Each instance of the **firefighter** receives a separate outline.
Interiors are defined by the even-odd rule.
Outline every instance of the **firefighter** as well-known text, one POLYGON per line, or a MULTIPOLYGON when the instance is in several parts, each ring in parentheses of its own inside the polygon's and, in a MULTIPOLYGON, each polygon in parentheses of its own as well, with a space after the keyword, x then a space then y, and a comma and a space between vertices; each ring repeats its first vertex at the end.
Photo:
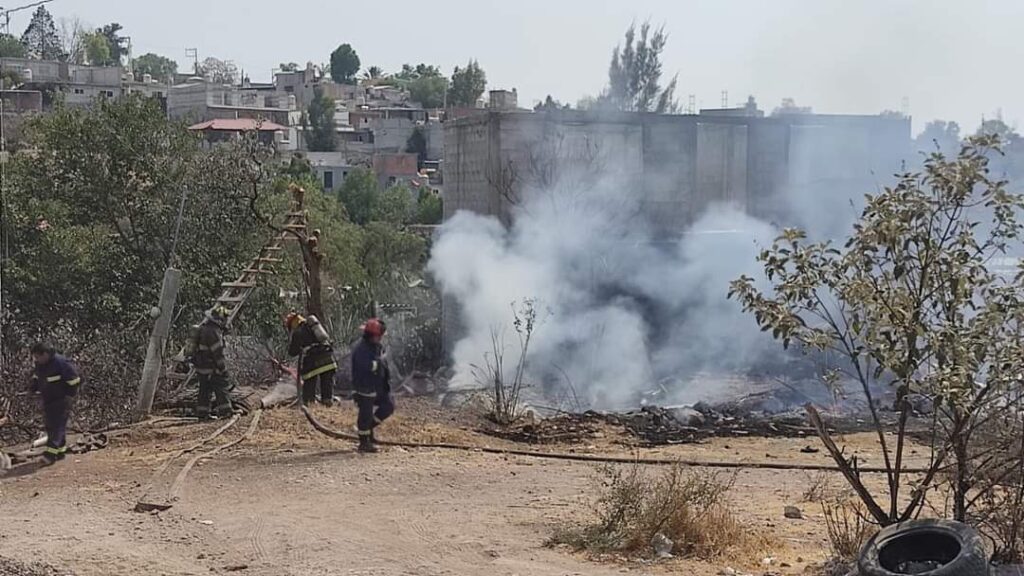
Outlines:
POLYGON ((42 398, 44 422, 47 435, 47 440, 44 457, 47 462, 51 464, 64 458, 66 451, 66 428, 73 397, 77 394, 81 384, 81 379, 72 365, 64 356, 56 353, 51 345, 39 342, 32 347, 31 352, 35 366, 31 381, 31 391, 42 398))
POLYGON ((232 415, 233 411, 228 393, 229 389, 228 373, 225 360, 223 334, 226 330, 229 313, 224 306, 217 305, 206 312, 204 320, 194 331, 190 358, 199 382, 199 392, 194 414, 201 419, 209 419, 211 412, 210 406, 211 396, 215 397, 216 403, 215 410, 218 417, 227 417, 232 415))
POLYGON ((354 392, 354 399, 358 407, 357 427, 359 436, 358 451, 372 453, 378 452, 373 429, 393 414, 395 408, 390 386, 390 373, 386 363, 386 356, 382 341, 386 328, 385 323, 376 318, 371 318, 362 326, 363 336, 352 352, 352 376, 354 392))
POLYGON ((290 356, 300 358, 299 372, 302 380, 301 396, 304 405, 310 405, 315 401, 319 388, 321 404, 329 407, 333 405, 334 383, 337 367, 328 335, 314 315, 307 318, 293 312, 286 315, 285 324, 290 333, 290 338, 288 352, 290 356))

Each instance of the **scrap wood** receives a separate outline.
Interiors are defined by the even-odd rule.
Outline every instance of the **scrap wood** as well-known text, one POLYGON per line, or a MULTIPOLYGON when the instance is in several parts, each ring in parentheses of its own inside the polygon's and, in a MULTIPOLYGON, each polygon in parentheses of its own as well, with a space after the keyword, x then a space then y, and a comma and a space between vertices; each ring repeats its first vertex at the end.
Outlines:
MULTIPOLYGON (((458 444, 438 443, 401 442, 378 440, 377 444, 396 447, 428 449, 446 449, 551 459, 588 462, 661 465, 680 465, 713 468, 734 468, 823 471, 843 471, 840 467, 833 465, 824 465, 770 462, 724 462, 663 458, 620 457, 534 451, 485 447, 458 444)), ((322 425, 304 405, 300 407, 309 422, 316 430, 329 437, 354 441, 359 440, 357 435, 332 430, 322 425)), ((887 473, 886 468, 872 467, 857 468, 861 473, 887 473)), ((930 469, 916 468, 903 468, 902 473, 927 473, 930 469)))

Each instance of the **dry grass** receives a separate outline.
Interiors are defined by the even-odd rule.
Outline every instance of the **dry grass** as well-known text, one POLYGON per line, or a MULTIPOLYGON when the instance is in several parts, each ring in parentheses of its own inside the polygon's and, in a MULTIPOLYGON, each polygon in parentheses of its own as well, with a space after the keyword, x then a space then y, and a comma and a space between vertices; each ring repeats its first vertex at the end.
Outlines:
POLYGON ((825 501, 835 497, 839 491, 833 482, 834 478, 833 473, 822 470, 808 476, 809 485, 802 496, 802 501, 807 502, 816 503, 825 501))
POLYGON ((867 520, 862 506, 858 501, 843 497, 839 497, 834 499, 822 502, 823 513, 830 545, 830 553, 833 560, 841 562, 850 562, 855 560, 861 549, 868 539, 877 532, 878 528, 867 520))
POLYGON ((549 545, 567 545, 579 550, 595 552, 616 552, 647 557, 653 552, 651 542, 655 535, 662 534, 674 543, 672 553, 677 556, 707 560, 725 557, 736 558, 741 557, 752 558, 771 549, 773 543, 768 537, 751 531, 735 517, 726 500, 726 495, 733 485, 734 476, 697 471, 678 465, 664 469, 658 474, 650 474, 637 465, 625 467, 606 466, 599 469, 600 495, 594 504, 592 521, 581 526, 572 526, 559 528, 549 541, 549 545))

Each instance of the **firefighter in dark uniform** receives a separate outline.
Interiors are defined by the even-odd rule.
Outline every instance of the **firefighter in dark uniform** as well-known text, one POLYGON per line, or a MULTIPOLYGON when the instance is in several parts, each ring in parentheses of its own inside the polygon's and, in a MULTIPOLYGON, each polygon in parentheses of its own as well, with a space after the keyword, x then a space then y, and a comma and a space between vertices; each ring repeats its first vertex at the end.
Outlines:
POLYGON ((44 422, 47 435, 47 440, 44 457, 49 464, 64 458, 66 451, 66 428, 72 401, 80 388, 81 379, 72 365, 64 356, 57 354, 50 345, 43 343, 36 343, 31 350, 35 366, 31 382, 31 391, 42 398, 44 422))
POLYGON ((382 341, 386 328, 385 324, 377 318, 372 318, 363 325, 363 337, 353 350, 351 357, 352 365, 353 397, 358 407, 357 427, 359 436, 359 452, 378 452, 373 429, 393 414, 395 408, 390 386, 390 373, 386 363, 385 353, 382 341))
POLYGON ((333 405, 334 383, 337 366, 333 356, 333 349, 326 333, 314 315, 306 318, 294 312, 286 315, 285 324, 290 333, 288 353, 291 357, 300 356, 299 372, 302 382, 301 396, 304 405, 311 405, 315 400, 319 389, 321 403, 326 406, 333 405))
POLYGON ((199 382, 199 392, 194 414, 202 420, 210 417, 211 396, 215 397, 216 403, 215 410, 218 416, 223 417, 231 416, 233 411, 229 395, 228 373, 225 360, 223 332, 225 332, 229 313, 226 308, 218 305, 207 312, 203 322, 195 329, 191 345, 190 360, 193 366, 199 382))

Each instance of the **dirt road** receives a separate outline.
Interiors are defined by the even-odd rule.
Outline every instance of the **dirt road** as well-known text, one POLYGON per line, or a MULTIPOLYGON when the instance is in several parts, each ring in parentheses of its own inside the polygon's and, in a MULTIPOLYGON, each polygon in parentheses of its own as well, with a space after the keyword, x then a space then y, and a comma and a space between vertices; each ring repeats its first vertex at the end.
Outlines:
MULTIPOLYGON (((153 471, 168 454, 213 428, 190 427, 196 431, 175 430, 120 440, 106 450, 76 457, 31 475, 0 479, 0 554, 19 560, 44 560, 81 576, 238 574, 249 575, 437 575, 538 576, 684 573, 711 576, 729 564, 761 575, 758 558, 649 565, 591 561, 562 550, 542 546, 554 526, 585 513, 594 480, 594 465, 467 452, 393 449, 375 456, 358 455, 345 443, 312 436, 296 411, 281 411, 268 418, 267 428, 242 445, 191 471, 178 503, 160 514, 131 511, 153 471)), ((746 524, 773 532, 780 541, 771 570, 784 574, 801 574, 809 562, 822 558, 825 540, 819 513, 809 504, 807 520, 784 520, 781 507, 796 501, 812 480, 808 472, 749 470, 738 473, 733 499, 746 524)), ((692 447, 696 453, 722 452, 721 445, 692 447)), ((765 450, 764 440, 749 439, 750 452, 765 450)), ((737 441, 727 449, 740 455, 737 441)))

